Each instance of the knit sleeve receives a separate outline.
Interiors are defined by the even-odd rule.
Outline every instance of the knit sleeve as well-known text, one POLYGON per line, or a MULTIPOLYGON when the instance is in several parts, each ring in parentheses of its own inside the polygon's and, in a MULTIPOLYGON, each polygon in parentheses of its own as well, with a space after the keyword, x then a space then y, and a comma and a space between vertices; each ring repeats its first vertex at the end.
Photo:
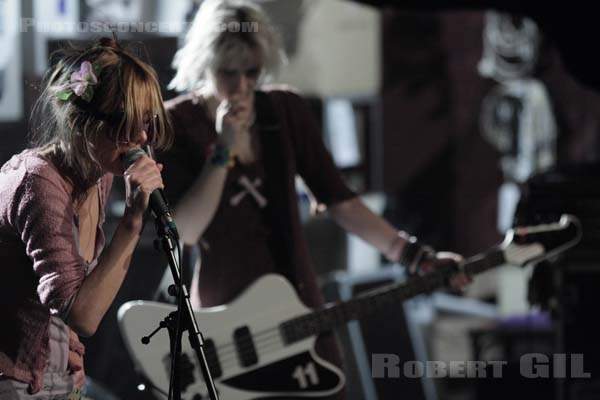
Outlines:
POLYGON ((16 192, 12 209, 12 218, 14 226, 20 236, 25 248, 26 255, 31 259, 34 271, 38 279, 37 293, 42 304, 48 307, 52 314, 62 314, 68 306, 84 280, 84 261, 80 255, 74 232, 73 220, 74 214, 70 195, 65 186, 53 179, 36 174, 27 172, 21 184, 16 192))

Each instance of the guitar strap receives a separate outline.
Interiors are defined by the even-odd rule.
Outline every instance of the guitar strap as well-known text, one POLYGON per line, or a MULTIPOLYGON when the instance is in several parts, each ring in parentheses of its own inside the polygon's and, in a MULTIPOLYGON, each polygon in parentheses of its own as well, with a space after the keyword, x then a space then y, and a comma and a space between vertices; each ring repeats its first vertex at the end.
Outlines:
POLYGON ((258 127, 266 180, 265 190, 268 200, 268 204, 265 211, 267 220, 272 228, 269 247, 274 257, 277 273, 283 275, 296 287, 296 279, 297 261, 293 222, 296 217, 292 207, 296 207, 297 201, 295 193, 295 174, 292 161, 293 156, 291 147, 285 139, 278 110, 272 102, 268 94, 257 90, 255 97, 258 127))

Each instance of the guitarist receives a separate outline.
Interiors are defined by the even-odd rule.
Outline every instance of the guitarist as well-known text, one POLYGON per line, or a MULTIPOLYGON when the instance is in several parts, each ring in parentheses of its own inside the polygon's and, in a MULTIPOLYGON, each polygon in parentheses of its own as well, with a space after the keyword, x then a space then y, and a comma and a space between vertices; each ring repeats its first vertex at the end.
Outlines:
MULTIPOLYGON (((344 228, 360 237, 378 249, 391 261, 401 261, 415 273, 422 264, 420 259, 459 261, 460 256, 450 253, 435 253, 370 211, 344 183, 323 143, 317 122, 303 99, 288 89, 260 87, 277 70, 284 58, 279 36, 261 9, 250 1, 206 0, 202 4, 185 39, 173 62, 177 72, 169 87, 185 93, 168 102, 176 138, 171 150, 159 156, 165 167, 163 174, 168 197, 175 202, 174 215, 182 240, 188 245, 200 244, 202 263, 195 266, 191 294, 193 307, 208 307, 229 303, 245 288, 262 275, 275 272, 285 276, 294 286, 303 302, 310 307, 319 307, 323 302, 302 233, 295 187, 295 175, 300 174, 320 202, 327 205, 332 218, 344 228)), ((333 338, 330 334, 318 340, 317 351, 327 359, 341 365, 333 338)), ((468 278, 457 274, 452 283, 457 286, 466 285, 468 278)))

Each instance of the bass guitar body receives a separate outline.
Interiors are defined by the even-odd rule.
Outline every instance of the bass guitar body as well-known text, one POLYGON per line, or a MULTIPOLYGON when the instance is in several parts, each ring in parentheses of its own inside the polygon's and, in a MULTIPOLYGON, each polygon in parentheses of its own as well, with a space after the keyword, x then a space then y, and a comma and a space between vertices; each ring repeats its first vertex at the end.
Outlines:
MULTIPOLYGON (((300 302, 293 288, 283 277, 276 275, 267 275, 258 280, 239 297, 228 305, 204 309, 194 312, 198 326, 204 337, 207 360, 220 398, 230 400, 323 398, 338 392, 345 383, 344 375, 337 367, 318 356, 314 349, 316 335, 287 344, 279 328, 281 322, 312 312, 300 302)), ((161 392, 168 393, 171 363, 169 335, 165 329, 157 333, 147 346, 139 340, 154 329, 159 321, 176 308, 167 304, 144 301, 127 302, 120 310, 119 317, 122 334, 137 367, 161 392)), ((184 334, 183 347, 182 398, 186 400, 196 400, 208 398, 201 370, 187 339, 184 334)))

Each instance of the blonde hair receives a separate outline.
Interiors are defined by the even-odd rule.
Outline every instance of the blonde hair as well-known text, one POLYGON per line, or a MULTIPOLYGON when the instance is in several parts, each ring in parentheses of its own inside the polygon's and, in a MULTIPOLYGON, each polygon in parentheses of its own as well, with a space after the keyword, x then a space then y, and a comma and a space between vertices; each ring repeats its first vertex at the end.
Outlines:
POLYGON ((129 142, 141 132, 150 117, 155 114, 159 117, 151 120, 154 136, 149 140, 158 148, 169 146, 172 140, 171 126, 164 108, 157 76, 152 67, 121 47, 115 39, 103 38, 90 47, 79 49, 72 47, 62 49, 52 55, 59 61, 49 70, 44 79, 45 88, 35 105, 32 115, 34 129, 30 132, 32 145, 44 149, 51 149, 50 157, 64 175, 72 181, 75 200, 101 177, 102 169, 92 150, 100 134, 104 135, 115 142, 117 148, 123 142, 129 142), (59 99, 58 94, 68 88, 72 73, 78 71, 85 60, 99 68, 93 96, 89 103, 74 94, 67 100, 59 99))
POLYGON ((262 63, 263 69, 262 79, 268 79, 272 77, 286 60, 285 54, 282 48, 280 37, 271 24, 268 17, 258 5, 248 0, 205 0, 200 7, 189 30, 186 35, 183 47, 177 51, 172 65, 176 70, 175 76, 169 84, 169 88, 182 92, 203 89, 207 83, 207 72, 217 66, 231 55, 246 48, 258 50, 262 63))

